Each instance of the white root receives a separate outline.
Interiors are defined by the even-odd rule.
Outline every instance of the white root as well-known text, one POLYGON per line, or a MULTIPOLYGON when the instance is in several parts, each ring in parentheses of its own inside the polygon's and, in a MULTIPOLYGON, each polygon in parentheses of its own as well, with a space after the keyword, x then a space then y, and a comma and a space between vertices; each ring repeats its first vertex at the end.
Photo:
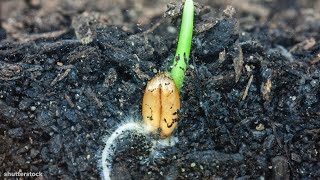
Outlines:
POLYGON ((118 128, 107 138, 105 148, 103 149, 102 156, 102 165, 103 175, 103 179, 107 180, 111 180, 110 177, 111 173, 112 161, 114 153, 114 148, 116 148, 116 145, 115 140, 123 134, 123 132, 128 131, 135 131, 144 135, 148 134, 147 133, 141 124, 136 122, 130 122, 125 124, 124 124, 118 128))
MULTIPOLYGON (((142 135, 146 137, 149 135, 148 127, 145 125, 141 123, 137 122, 128 122, 118 127, 106 140, 106 144, 102 152, 101 162, 102 168, 102 179, 107 180, 111 180, 111 172, 113 161, 114 151, 116 148, 117 143, 116 142, 117 138, 119 138, 124 132, 131 131, 134 133, 137 133, 142 135)), ((178 141, 177 138, 172 137, 170 138, 158 140, 152 140, 152 146, 150 147, 151 151, 151 155, 157 154, 156 151, 157 147, 173 146, 178 141)))

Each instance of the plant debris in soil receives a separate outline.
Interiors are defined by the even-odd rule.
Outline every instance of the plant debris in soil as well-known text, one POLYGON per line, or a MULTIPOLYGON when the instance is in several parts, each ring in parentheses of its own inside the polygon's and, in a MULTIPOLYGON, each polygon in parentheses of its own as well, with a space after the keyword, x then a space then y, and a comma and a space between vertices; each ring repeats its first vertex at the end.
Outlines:
MULTIPOLYGON (((113 163, 112 174, 113 179, 229 179, 320 179, 320 6, 320 2, 311 0, 279 1, 256 1, 250 0, 228 3, 219 1, 196 4, 195 27, 190 65, 182 91, 182 107, 178 126, 173 135, 179 139, 175 146, 157 149, 157 153, 151 153, 149 139, 125 133, 119 140, 113 163)), ((166 12, 166 1, 120 1, 116 4, 111 1, 84 1, 56 0, 48 2, 40 0, 12 1, 2 1, 0 40, 0 176, 7 172, 41 172, 44 179, 100 179, 101 170, 99 163, 105 137, 121 124, 131 119, 141 121, 141 103, 146 82, 156 74, 169 68, 176 46, 179 29, 181 4, 170 3, 166 12)))

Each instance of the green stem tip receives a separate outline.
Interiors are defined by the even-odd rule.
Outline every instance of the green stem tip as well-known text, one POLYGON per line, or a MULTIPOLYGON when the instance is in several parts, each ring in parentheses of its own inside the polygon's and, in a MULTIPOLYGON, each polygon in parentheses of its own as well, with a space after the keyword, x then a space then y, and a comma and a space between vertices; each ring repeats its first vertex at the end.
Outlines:
POLYGON ((180 92, 182 86, 186 71, 188 66, 190 54, 192 39, 193 29, 194 13, 194 9, 193 0, 186 0, 184 6, 182 17, 182 20, 180 32, 177 48, 171 71, 171 78, 175 81, 176 85, 180 92))

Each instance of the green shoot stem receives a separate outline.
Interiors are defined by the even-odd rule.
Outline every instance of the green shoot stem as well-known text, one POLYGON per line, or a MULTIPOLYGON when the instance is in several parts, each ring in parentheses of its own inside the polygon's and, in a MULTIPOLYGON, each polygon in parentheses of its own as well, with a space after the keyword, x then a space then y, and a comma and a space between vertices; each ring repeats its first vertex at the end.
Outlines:
POLYGON ((173 65, 170 73, 172 78, 176 84, 176 85, 180 92, 182 86, 186 71, 188 66, 190 54, 192 39, 193 29, 194 13, 194 9, 193 0, 186 0, 184 6, 181 26, 179 38, 176 52, 175 57, 173 61, 173 65))

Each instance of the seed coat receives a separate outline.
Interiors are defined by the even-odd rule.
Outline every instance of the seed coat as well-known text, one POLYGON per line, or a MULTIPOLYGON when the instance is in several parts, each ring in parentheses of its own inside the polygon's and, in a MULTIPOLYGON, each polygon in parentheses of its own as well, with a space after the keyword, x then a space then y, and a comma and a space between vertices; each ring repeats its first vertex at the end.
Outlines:
POLYGON ((173 80, 165 73, 162 73, 157 75, 147 83, 143 99, 142 111, 143 119, 147 126, 149 131, 156 133, 159 128, 161 129, 161 137, 169 137, 178 123, 178 112, 180 108, 180 97, 178 89, 173 80))

